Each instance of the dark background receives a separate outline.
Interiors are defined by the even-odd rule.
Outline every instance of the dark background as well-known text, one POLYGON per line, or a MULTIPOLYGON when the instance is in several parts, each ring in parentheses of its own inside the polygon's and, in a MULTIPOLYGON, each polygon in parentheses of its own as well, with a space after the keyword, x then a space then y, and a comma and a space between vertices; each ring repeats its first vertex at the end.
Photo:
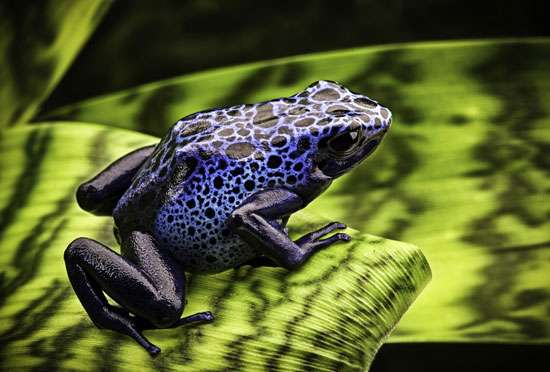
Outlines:
MULTIPOLYGON (((44 106, 46 110, 94 96, 165 78, 205 69, 299 54, 378 44, 426 40, 436 40, 536 36, 550 35, 550 15, 543 0, 532 1, 432 0, 421 1, 373 0, 339 1, 282 1, 262 2, 250 0, 232 1, 199 0, 189 1, 143 1, 117 0, 59 85, 44 106)), ((544 346, 442 343, 420 343, 416 344, 387 344, 382 347, 370 371, 540 371, 547 370, 549 350, 544 346)))
POLYGON ((405 343, 403 344, 386 344, 381 347, 371 367, 370 372, 502 372, 548 372, 550 365, 549 361, 550 349, 547 345, 517 345, 462 343, 405 343))
POLYGON ((245 0, 235 1, 201 0, 184 1, 166 0, 147 1, 115 0, 111 8, 60 84, 43 107, 46 110, 93 96, 127 88, 140 84, 205 69, 299 54, 386 43, 429 40, 535 36, 550 35, 550 15, 545 6, 546 0, 502 1, 464 0, 428 0, 420 1, 390 0, 318 1, 312 0, 290 1, 263 1, 245 0))

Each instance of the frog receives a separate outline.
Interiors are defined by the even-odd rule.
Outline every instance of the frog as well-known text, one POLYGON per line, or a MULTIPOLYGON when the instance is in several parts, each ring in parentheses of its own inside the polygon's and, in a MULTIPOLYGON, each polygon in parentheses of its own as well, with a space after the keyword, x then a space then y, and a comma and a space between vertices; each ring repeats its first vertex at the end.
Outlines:
POLYGON ((63 254, 70 283, 88 316, 98 328, 111 330, 131 337, 154 357, 161 351, 142 334, 144 330, 204 324, 214 321, 214 314, 206 311, 182 317, 186 301, 186 274, 214 274, 248 265, 254 267, 278 267, 290 271, 297 270, 316 252, 337 243, 351 240, 342 222, 332 222, 293 241, 289 235, 287 226, 290 216, 306 207, 329 187, 334 180, 355 168, 377 148, 391 126, 392 116, 390 110, 367 96, 353 92, 335 81, 321 80, 290 96, 252 104, 244 104, 201 111, 178 120, 158 143, 135 150, 119 158, 91 179, 81 184, 76 191, 76 201, 83 210, 99 216, 111 216, 114 221, 114 234, 120 246, 120 253, 93 239, 82 237, 71 242, 63 254), (105 293, 117 304, 109 302, 105 293))

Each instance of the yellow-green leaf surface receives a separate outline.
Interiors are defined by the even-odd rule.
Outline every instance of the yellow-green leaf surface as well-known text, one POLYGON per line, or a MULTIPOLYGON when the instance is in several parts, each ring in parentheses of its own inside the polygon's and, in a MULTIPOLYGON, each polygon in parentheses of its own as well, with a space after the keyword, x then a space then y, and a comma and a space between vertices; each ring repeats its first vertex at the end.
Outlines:
POLYGON ((339 180, 307 209, 333 220, 341 220, 365 232, 414 243, 422 247, 433 269, 434 281, 392 335, 389 341, 453 341, 531 343, 550 343, 550 146, 550 38, 495 41, 460 41, 393 45, 303 56, 185 76, 86 101, 50 114, 55 117, 92 121, 161 135, 176 119, 193 112, 221 105, 258 101, 291 94, 318 79, 338 80, 353 90, 369 95, 393 110, 394 124, 379 150, 364 164, 339 180))
MULTIPOLYGON (((0 141, 0 246, 1 289, 0 302, 0 357, 2 370, 40 369, 117 370, 175 369, 182 370, 258 370, 302 371, 367 370, 376 351, 430 278, 430 267, 417 247, 348 230, 353 237, 352 242, 333 246, 316 254, 299 270, 291 273, 281 268, 243 268, 209 276, 196 275, 189 279, 187 314, 211 309, 216 318, 213 323, 197 327, 150 331, 146 334, 164 351, 154 360, 130 338, 108 331, 95 329, 69 285, 63 261, 63 251, 70 241, 79 236, 88 236, 115 247, 111 218, 98 218, 79 210, 74 199, 74 192, 79 183, 131 149, 157 142, 156 138, 133 132, 80 123, 20 127, 4 131, 0 141)), ((292 218, 293 234, 301 234, 323 224, 326 220, 302 214, 292 218)))
POLYGON ((35 2, 5 3, 0 5, 0 66, 0 126, 25 122, 32 118, 41 103, 53 89, 90 35, 95 29, 109 5, 111 1, 99 0, 47 0, 35 2))

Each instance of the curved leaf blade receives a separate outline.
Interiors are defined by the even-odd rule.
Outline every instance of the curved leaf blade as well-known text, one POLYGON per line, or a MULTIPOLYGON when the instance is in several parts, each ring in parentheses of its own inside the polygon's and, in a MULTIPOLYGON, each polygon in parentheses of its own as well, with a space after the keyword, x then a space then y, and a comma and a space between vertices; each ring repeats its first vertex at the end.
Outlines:
MULTIPOLYGON (((189 303, 185 314, 211 309, 217 318, 214 323, 198 327, 150 331, 147 336, 164 348, 159 357, 153 359, 129 338, 94 328, 68 284, 63 261, 63 250, 74 237, 84 235, 114 246, 111 219, 94 217, 78 210, 73 194, 77 185, 117 157, 134 148, 157 142, 153 137, 99 126, 71 123, 18 128, 5 131, 0 140, 0 166, 9 173, 0 179, 0 265, 2 269, 0 305, 0 358, 3 369, 64 369, 87 370, 107 369, 134 370, 167 368, 181 370, 217 369, 256 370, 260 368, 291 371, 308 369, 330 371, 338 369, 367 370, 377 349, 430 278, 430 269, 424 257, 415 246, 349 231, 354 237, 352 244, 335 246, 318 253, 302 269, 291 273, 279 268, 243 268, 209 276, 194 275, 188 286, 189 303)), ((303 233, 327 221, 313 216, 301 214, 292 220, 293 234, 303 233)))
POLYGON ((0 20, 0 55, 2 68, 0 72, 0 126, 13 125, 26 122, 32 118, 40 105, 57 84, 80 49, 95 29, 110 4, 110 1, 96 0, 91 1, 81 0, 65 0, 63 1, 41 1, 35 3, 3 4, 0 10, 3 14, 0 20))

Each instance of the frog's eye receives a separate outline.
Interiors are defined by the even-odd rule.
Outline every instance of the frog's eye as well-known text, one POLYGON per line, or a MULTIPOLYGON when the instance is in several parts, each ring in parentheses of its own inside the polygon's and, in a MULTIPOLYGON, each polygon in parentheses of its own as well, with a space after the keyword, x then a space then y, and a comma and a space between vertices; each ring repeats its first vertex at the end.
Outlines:
POLYGON ((356 147, 359 142, 361 138, 361 127, 353 130, 339 135, 333 138, 328 141, 328 146, 330 150, 336 153, 341 154, 347 154, 356 147))

